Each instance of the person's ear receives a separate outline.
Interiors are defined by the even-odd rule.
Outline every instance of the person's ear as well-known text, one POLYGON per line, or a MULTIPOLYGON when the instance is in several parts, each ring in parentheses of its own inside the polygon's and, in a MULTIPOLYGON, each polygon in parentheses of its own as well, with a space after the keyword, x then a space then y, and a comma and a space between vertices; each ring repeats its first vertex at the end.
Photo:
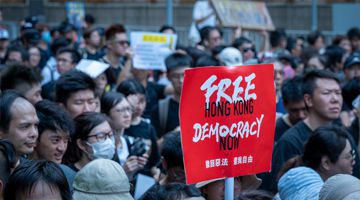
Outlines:
POLYGON ((306 105, 308 107, 312 107, 313 106, 313 102, 312 97, 310 94, 304 94, 303 98, 304 97, 305 106, 306 105))
POLYGON ((77 139, 76 142, 76 143, 80 150, 85 151, 83 152, 87 152, 86 149, 86 147, 84 143, 81 139, 77 139))
POLYGON ((321 165, 320 167, 325 170, 328 171, 330 170, 331 166, 331 162, 328 156, 323 156, 321 159, 321 165))
POLYGON ((167 163, 163 156, 161 156, 162 165, 165 170, 169 169, 167 167, 167 163))

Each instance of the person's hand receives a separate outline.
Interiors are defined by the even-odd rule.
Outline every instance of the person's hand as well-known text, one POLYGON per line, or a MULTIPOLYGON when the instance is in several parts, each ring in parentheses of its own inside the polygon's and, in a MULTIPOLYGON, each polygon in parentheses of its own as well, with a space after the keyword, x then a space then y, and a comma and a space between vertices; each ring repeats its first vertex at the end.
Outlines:
POLYGON ((143 167, 147 164, 149 156, 145 153, 146 154, 144 154, 141 156, 137 157, 138 165, 139 169, 145 168, 143 167))
POLYGON ((126 173, 126 174, 130 175, 137 171, 139 169, 138 158, 135 156, 130 156, 126 161, 124 165, 123 164, 123 168, 126 173))
POLYGON ((126 56, 127 60, 131 60, 130 61, 132 60, 134 56, 134 52, 133 52, 132 48, 129 47, 126 51, 125 54, 125 58, 126 56))
POLYGON ((267 32, 264 28, 263 30, 260 31, 260 35, 266 38, 270 37, 269 36, 268 30, 267 32))
POLYGON ((235 39, 240 37, 242 33, 242 29, 241 26, 237 26, 235 30, 234 31, 234 39, 235 39))

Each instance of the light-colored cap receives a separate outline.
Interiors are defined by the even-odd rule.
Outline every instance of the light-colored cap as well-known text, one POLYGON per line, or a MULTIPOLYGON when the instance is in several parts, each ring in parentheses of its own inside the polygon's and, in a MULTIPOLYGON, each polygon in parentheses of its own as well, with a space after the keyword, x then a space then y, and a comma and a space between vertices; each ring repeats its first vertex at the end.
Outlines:
POLYGON ((242 61, 242 56, 241 52, 237 49, 233 47, 226 47, 220 52, 218 56, 219 60, 225 64, 227 66, 239 66, 243 64, 242 61))
POLYGON ((114 200, 133 200, 133 197, 129 194, 130 186, 129 181, 127 176, 122 168, 118 163, 111 160, 105 159, 96 159, 87 164, 79 171, 75 177, 73 185, 74 190, 73 197, 74 200, 95 200, 99 199, 114 200))
POLYGON ((320 192, 319 196, 319 200, 333 200, 360 199, 360 180, 357 178, 353 176, 346 174, 338 174, 334 176, 333 176, 326 180, 320 192))

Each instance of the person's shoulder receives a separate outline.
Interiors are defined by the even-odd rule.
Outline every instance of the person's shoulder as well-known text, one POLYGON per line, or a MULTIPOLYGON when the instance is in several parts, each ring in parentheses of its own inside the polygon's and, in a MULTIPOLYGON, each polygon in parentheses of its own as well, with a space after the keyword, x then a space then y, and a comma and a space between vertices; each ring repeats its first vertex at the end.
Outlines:
POLYGON ((293 141, 299 138, 299 137, 302 133, 304 129, 305 130, 307 126, 306 125, 303 121, 300 121, 292 127, 288 129, 288 130, 284 132, 283 136, 280 138, 279 142, 288 141, 293 141))

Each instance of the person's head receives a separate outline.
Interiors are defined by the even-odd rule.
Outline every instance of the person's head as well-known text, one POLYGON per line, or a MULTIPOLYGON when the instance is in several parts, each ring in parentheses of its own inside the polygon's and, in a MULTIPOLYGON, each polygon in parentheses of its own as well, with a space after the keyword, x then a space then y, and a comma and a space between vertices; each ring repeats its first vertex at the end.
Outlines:
POLYGON ((352 50, 350 41, 346 36, 342 35, 337 35, 332 41, 332 45, 338 46, 344 49, 346 53, 346 54, 350 54, 352 50))
POLYGON ((326 60, 325 69, 329 69, 331 71, 336 72, 342 70, 345 59, 346 51, 342 48, 338 46, 332 45, 330 46, 328 46, 325 50, 325 54, 326 60))
POLYGON ((302 157, 302 161, 304 165, 309 167, 317 171, 320 175, 324 181, 329 177, 340 173, 349 174, 353 174, 354 156, 354 151, 353 151, 349 141, 349 137, 344 129, 335 125, 328 125, 317 128, 314 132, 310 137, 304 148, 304 153, 302 157))
POLYGON ((117 88, 117 92, 119 92, 125 95, 127 99, 133 110, 132 114, 133 118, 138 117, 142 115, 145 109, 146 105, 146 91, 144 87, 141 83, 134 79, 128 79, 124 81, 120 83, 120 84, 117 88))
POLYGON ((306 117, 306 112, 305 105, 301 88, 301 78, 299 77, 294 77, 296 78, 286 80, 283 84, 281 88, 281 92, 284 106, 287 110, 289 118, 289 120, 292 124, 296 124, 298 122, 302 120, 306 117))
POLYGON ((357 178, 351 175, 345 174, 338 174, 334 176, 333 176, 326 180, 323 186, 320 191, 319 196, 319 200, 349 200, 360 199, 360 180, 357 178))
POLYGON ((11 173, 15 168, 17 163, 14 146, 13 147, 12 143, 7 140, 0 140, 0 199, 3 199, 3 192, 6 184, 11 173))
POLYGON ((83 35, 86 45, 92 46, 92 47, 96 48, 100 47, 101 41, 101 36, 98 29, 91 28, 93 29, 89 29, 85 31, 83 35))
POLYGON ((164 136, 164 140, 161 149, 161 155, 163 158, 163 166, 167 173, 167 183, 176 182, 181 182, 185 183, 184 165, 182 157, 183 157, 183 154, 181 146, 180 132, 179 131, 176 131, 168 133, 164 136), (176 170, 171 170, 173 169, 178 169, 176 170))
POLYGON ((36 141, 38 136, 38 132, 37 127, 39 121, 34 106, 27 100, 15 91, 8 90, 0 94, 0 139, 8 139, 14 145, 17 157, 26 154, 31 154, 36 146, 36 141))
POLYGON ((113 139, 113 133, 109 123, 107 119, 106 115, 100 113, 92 112, 86 112, 74 118, 75 128, 75 134, 71 138, 71 142, 69 147, 64 158, 65 162, 73 163, 77 162, 81 159, 85 160, 89 162, 92 160, 99 158, 111 159, 115 152, 115 145, 113 139))
POLYGON ((312 70, 305 74, 303 78, 302 85, 302 89, 306 108, 307 108, 309 116, 314 117, 318 122, 326 123, 339 117, 343 101, 339 81, 334 73, 326 70, 312 70))
POLYGON ((347 36, 350 41, 352 49, 352 51, 360 50, 360 29, 357 27, 353 27, 349 29, 347 33, 347 36))
POLYGON ((71 72, 66 73, 59 78, 56 83, 55 88, 55 96, 56 102, 60 103, 70 114, 73 118, 84 112, 94 111, 96 107, 95 100, 95 83, 93 79, 88 75, 86 73, 75 70, 69 71, 71 72))
POLYGON ((71 42, 64 37, 60 36, 59 38, 55 38, 51 44, 50 49, 53 56, 56 57, 56 53, 57 53, 59 49, 64 48, 69 48, 71 44, 71 42))
POLYGON ((242 37, 237 38, 233 43, 233 47, 237 48, 242 53, 243 61, 245 62, 250 59, 253 59, 255 55, 255 50, 253 45, 251 41, 247 38, 242 36, 242 37))
POLYGON ((197 188, 192 185, 187 185, 183 183, 170 183, 159 187, 158 191, 157 192, 157 199, 164 200, 206 200, 201 195, 201 193, 197 188))
POLYGON ((59 29, 60 34, 73 44, 74 43, 77 41, 77 36, 76 27, 73 25, 65 21, 60 24, 59 29))
POLYGON ((19 64, 24 64, 28 61, 29 57, 29 55, 27 51, 21 46, 17 45, 13 45, 15 46, 10 46, 7 51, 6 56, 5 54, 6 65, 19 64))
POLYGON ((46 100, 38 102, 35 106, 39 120, 38 131, 39 135, 38 138, 37 145, 34 152, 35 158, 39 159, 43 159, 48 160, 60 164, 64 155, 66 151, 69 140, 74 131, 74 127, 73 122, 70 115, 60 106, 53 102, 46 100))
POLYGON ((308 199, 317 200, 322 186, 323 186, 323 180, 317 172, 311 168, 303 166, 299 166, 291 169, 284 174, 280 179, 277 185, 279 195, 280 199, 308 199))
POLYGON ((184 75, 184 71, 189 68, 192 67, 193 63, 192 58, 189 56, 185 54, 178 53, 174 53, 170 55, 165 59, 165 63, 167 70, 167 76, 174 88, 175 93, 177 94, 181 94, 182 84, 183 86, 184 75))
POLYGON ((284 78, 284 66, 281 62, 277 61, 275 61, 274 63, 273 61, 274 67, 274 79, 277 92, 278 91, 280 91, 284 78))
POLYGON ((29 59, 29 65, 31 68, 35 68, 38 67, 41 59, 40 49, 38 47, 34 46, 28 49, 29 59))
POLYGON ((219 27, 207 26, 205 27, 203 27, 200 31, 201 42, 204 46, 206 49, 210 50, 217 46, 222 44, 223 42, 223 37, 222 39, 223 34, 219 27))
POLYGON ((272 48, 280 48, 285 49, 287 45, 287 37, 284 29, 276 29, 278 30, 271 31, 270 34, 270 44, 272 48))
POLYGON ((92 161, 83 167, 75 176, 73 185, 74 189, 73 198, 75 200, 95 199, 114 200, 133 200, 133 197, 129 194, 130 186, 128 178, 125 172, 118 162, 106 159, 98 159, 93 161, 92 161))
POLYGON ((237 200, 273 200, 273 196, 270 192, 263 190, 251 190, 247 191, 241 192, 238 198, 235 199, 237 200))
POLYGON ((89 14, 85 14, 84 19, 84 23, 83 25, 85 29, 89 29, 90 28, 94 25, 96 20, 95 19, 93 15, 89 14))
POLYGON ((344 67, 345 79, 348 80, 350 80, 354 78, 355 77, 360 77, 360 53, 358 52, 354 52, 345 60, 344 67))
POLYGON ((28 99, 30 102, 34 104, 42 100, 41 93, 41 84, 40 86, 41 79, 41 75, 37 69, 28 68, 23 65, 11 65, 6 68, 2 73, 0 83, 1 87, 1 91, 4 91, 10 89, 16 90, 18 92, 28 99))
POLYGON ((324 67, 328 67, 330 66, 326 66, 327 59, 326 59, 325 55, 322 55, 316 54, 312 56, 311 56, 307 62, 305 66, 305 71, 309 71, 313 69, 316 69, 321 70, 326 68, 324 67))
POLYGON ((360 77, 355 77, 349 81, 343 86, 342 91, 344 101, 344 105, 345 104, 350 108, 352 107, 352 103, 360 93, 360 77))
POLYGON ((194 67, 198 67, 215 66, 221 66, 218 60, 212 56, 208 55, 203 55, 205 56, 202 56, 197 59, 195 64, 194 67))
POLYGON ((307 40, 308 44, 314 48, 319 51, 319 50, 325 46, 325 44, 324 35, 319 31, 313 31, 315 32, 311 32, 307 37, 307 40))
POLYGON ((9 180, 5 188, 4 195, 4 199, 11 200, 46 200, 50 199, 55 200, 72 200, 70 189, 66 178, 60 167, 57 164, 50 161, 43 161, 29 161, 25 162, 16 168, 9 178, 9 180))
MULTIPOLYGON (((219 178, 221 179, 217 179, 201 182, 196 184, 196 187, 200 189, 204 197, 208 200, 222 200, 224 199, 225 191, 225 182, 224 178, 219 178)), ((235 199, 239 196, 241 191, 254 190, 258 188, 261 184, 261 179, 257 178, 256 175, 248 175, 244 176, 234 177, 234 195, 235 199)))
POLYGON ((108 92, 103 95, 103 96, 101 100, 101 112, 107 115, 111 120, 111 124, 113 129, 116 130, 121 130, 130 127, 132 114, 133 111, 131 106, 124 95, 120 93, 116 92, 108 92))
POLYGON ((62 48, 58 50, 56 56, 57 67, 57 71, 61 74, 63 74, 75 68, 76 64, 80 61, 81 57, 80 55, 75 49, 71 48, 62 48))
POLYGON ((37 46, 39 43, 41 39, 41 36, 38 30, 34 28, 29 28, 31 29, 25 29, 21 34, 20 39, 25 48, 28 48, 32 46, 37 46))
POLYGON ((105 36, 107 47, 107 48, 111 54, 118 57, 125 56, 126 52, 129 47, 129 42, 127 37, 126 30, 124 26, 120 24, 114 24, 107 28, 107 30, 105 32, 105 36))
POLYGON ((301 54, 304 47, 304 42, 303 38, 298 37, 296 38, 289 37, 287 41, 287 45, 286 49, 295 57, 300 57, 301 54))
POLYGON ((176 31, 174 27, 169 25, 165 25, 161 26, 161 27, 159 31, 160 33, 171 34, 176 34, 176 31))

